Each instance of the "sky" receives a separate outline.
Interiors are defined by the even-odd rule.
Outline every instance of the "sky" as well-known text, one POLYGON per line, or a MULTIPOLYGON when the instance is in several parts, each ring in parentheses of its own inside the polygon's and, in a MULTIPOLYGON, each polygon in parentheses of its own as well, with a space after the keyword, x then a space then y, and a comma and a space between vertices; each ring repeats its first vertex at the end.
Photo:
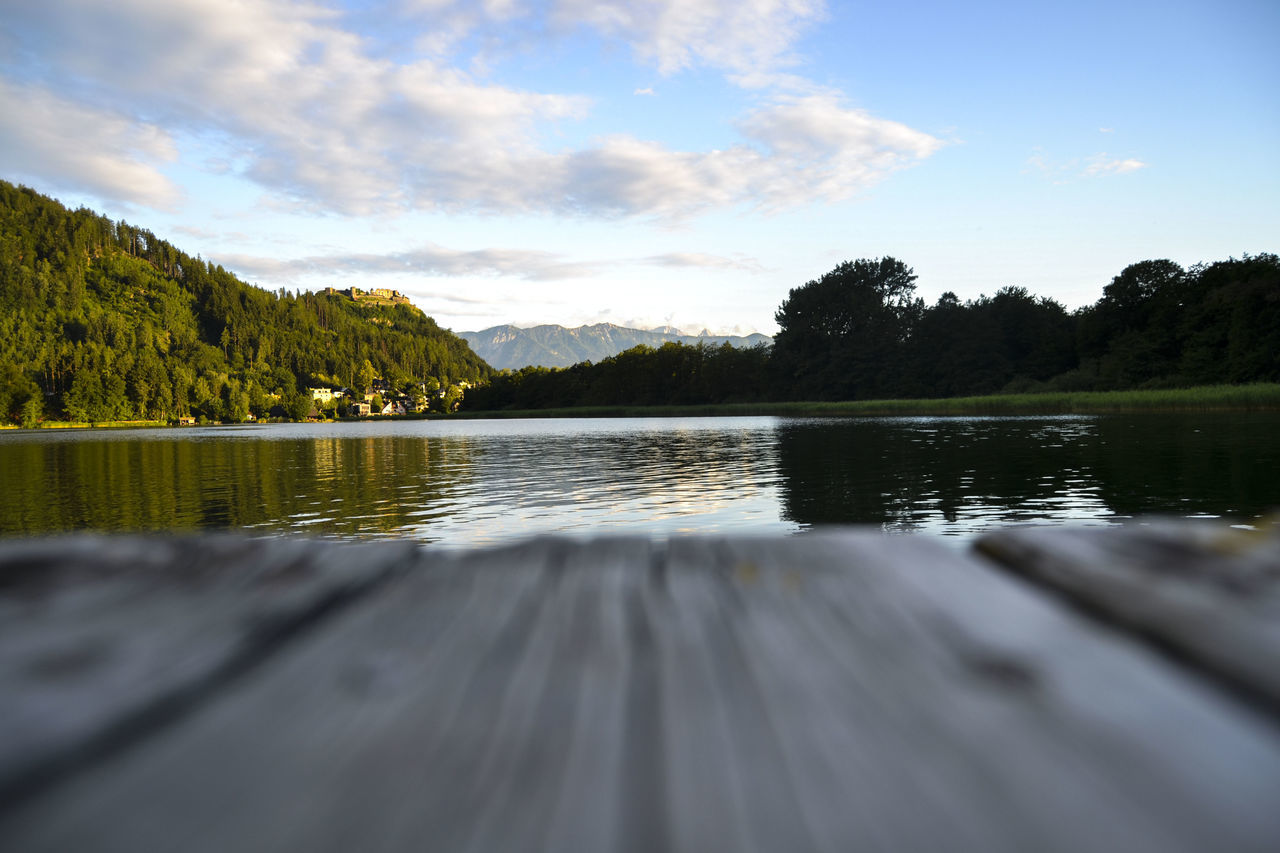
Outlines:
POLYGON ((847 260, 893 256, 916 270, 918 295, 931 303, 948 290, 967 300, 1013 284, 1072 308, 1095 302, 1110 279, 1132 262, 1165 257, 1184 265, 1280 250, 1280 4, 1272 0, 861 2, 798 0, 4 0, 0 5, 0 177, 144 228, 267 289, 394 288, 450 329, 467 332, 505 323, 664 325, 720 333, 775 332, 774 313, 789 292, 847 260))

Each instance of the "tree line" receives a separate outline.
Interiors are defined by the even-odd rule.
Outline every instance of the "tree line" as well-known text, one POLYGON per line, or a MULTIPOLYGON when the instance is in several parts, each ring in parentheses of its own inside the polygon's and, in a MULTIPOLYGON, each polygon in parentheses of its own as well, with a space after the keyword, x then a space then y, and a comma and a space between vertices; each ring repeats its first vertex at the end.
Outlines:
POLYGON ((534 367, 495 373, 461 340, 410 305, 357 302, 339 293, 270 292, 246 284, 218 265, 187 255, 148 231, 61 203, 23 187, 0 181, 0 420, 32 426, 47 418, 97 422, 197 417, 226 422, 273 415, 301 419, 311 407, 310 385, 367 389, 376 377, 388 388, 447 388, 470 383, 462 407, 477 411, 561 407, 961 396, 1037 390, 1104 390, 1280 380, 1280 258, 1268 253, 1184 268, 1166 259, 1132 264, 1114 277, 1096 303, 1074 311, 1015 286, 963 302, 949 292, 930 306, 915 294, 916 273, 891 257, 850 261, 790 291, 775 314, 780 329, 771 348, 675 344, 636 347, 609 358, 558 369, 534 367))
POLYGON ((492 370, 463 342, 412 306, 357 303, 342 294, 271 292, 246 284, 220 266, 186 254, 148 231, 81 209, 73 211, 31 189, 0 181, 0 420, 33 426, 45 418, 97 423, 120 420, 171 420, 184 415, 226 422, 273 415, 301 419, 311 407, 310 385, 366 389, 375 376, 398 388, 413 383, 482 382, 492 370))
POLYGON ((463 407, 474 410, 527 409, 590 405, 704 404, 731 402, 929 398, 1040 391, 1120 390, 1280 380, 1280 257, 1262 254, 1184 268, 1169 260, 1145 261, 1128 266, 1111 280, 1096 303, 1071 312, 1054 300, 1013 285, 965 302, 949 291, 930 306, 915 294, 917 276, 904 262, 890 257, 844 262, 820 278, 791 290, 775 314, 779 327, 773 347, 750 350, 667 344, 660 348, 636 347, 612 358, 562 369, 531 368, 496 373, 487 386, 468 390, 463 407))
POLYGON ((640 345, 594 363, 588 361, 564 368, 530 367, 496 372, 486 384, 465 390, 462 407, 468 410, 535 409, 569 407, 671 405, 758 401, 764 397, 760 380, 769 374, 770 353, 767 345, 739 349, 727 343, 715 345, 668 342, 657 348, 640 345))

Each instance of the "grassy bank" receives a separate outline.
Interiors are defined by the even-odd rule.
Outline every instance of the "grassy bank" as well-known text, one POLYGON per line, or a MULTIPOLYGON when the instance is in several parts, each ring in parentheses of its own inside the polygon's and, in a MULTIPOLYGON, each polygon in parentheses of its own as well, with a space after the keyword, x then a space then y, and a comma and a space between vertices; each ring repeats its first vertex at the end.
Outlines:
POLYGON ((614 406, 458 413, 449 417, 493 418, 739 416, 743 415, 808 416, 1019 415, 1199 411, 1280 411, 1280 384, 1259 383, 1247 385, 1228 385, 1175 389, 1098 392, 1057 392, 932 399, 823 402, 789 402, 679 406, 614 406))
MULTIPOLYGON (((168 421, 148 420, 123 421, 91 423, 67 421, 42 421, 37 428, 44 429, 72 429, 139 428, 166 427, 171 425, 168 421)), ((0 428, 9 429, 19 429, 23 427, 15 425, 4 425, 0 428)))
MULTIPOLYGON (((376 421, 389 420, 602 417, 681 417, 770 415, 774 416, 819 417, 963 415, 1025 415, 1203 411, 1280 411, 1280 383, 1260 383, 1245 385, 1223 385, 1176 389, 1097 392, 1063 392, 980 396, 955 398, 822 402, 781 402, 677 406, 610 406, 525 410, 465 411, 456 413, 339 419, 343 421, 376 421)), ((48 420, 40 428, 51 429, 164 427, 171 425, 161 421, 130 421, 91 424, 48 420)))

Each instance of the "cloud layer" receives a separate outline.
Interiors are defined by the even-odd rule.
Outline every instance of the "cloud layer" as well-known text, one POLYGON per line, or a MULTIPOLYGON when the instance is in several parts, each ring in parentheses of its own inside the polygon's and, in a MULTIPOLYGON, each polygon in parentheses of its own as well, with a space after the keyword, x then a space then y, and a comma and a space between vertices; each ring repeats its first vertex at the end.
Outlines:
POLYGON ((57 186, 85 191, 104 199, 139 203, 156 208, 172 208, 180 198, 181 190, 157 168, 176 159, 178 151, 170 135, 153 124, 131 120, 117 113, 70 101, 38 86, 15 84, 0 78, 0 114, 9 118, 0 122, 0 160, 8 169, 21 175, 48 177, 57 186))
POLYGON ((653 266, 667 268, 725 269, 753 273, 762 271, 760 264, 751 258, 732 258, 705 253, 675 252, 636 258, 626 258, 592 261, 573 261, 560 254, 536 250, 491 248, 475 250, 457 250, 433 244, 427 244, 413 250, 386 254, 365 254, 359 253, 318 255, 284 260, 259 256, 220 254, 217 262, 251 278, 264 278, 276 281, 291 281, 311 277, 409 273, 420 276, 466 277, 510 277, 536 281, 549 281, 587 278, 630 266, 653 266))
POLYGON ((608 37, 629 43, 639 58, 656 65, 660 73, 669 74, 701 64, 741 73, 784 62, 788 50, 806 26, 821 17, 825 6, 820 0, 559 0, 553 4, 552 18, 562 26, 585 25, 608 37))
POLYGON ((728 144, 716 150, 683 151, 621 132, 570 150, 548 149, 543 142, 547 129, 588 116, 592 101, 575 93, 536 92, 492 82, 453 63, 450 47, 485 23, 531 18, 555 33, 583 29, 626 44, 638 59, 669 75, 698 64, 734 74, 781 68, 798 33, 823 14, 818 0, 558 0, 532 6, 508 0, 481 3, 421 0, 396 7, 414 22, 433 21, 417 41, 435 50, 399 60, 387 57, 340 11, 319 3, 275 0, 48 0, 5 12, 12 59, 0 66, 0 107, 21 107, 22 120, 0 128, 0 158, 17 171, 107 198, 154 206, 173 206, 181 193, 165 169, 182 157, 184 139, 214 147, 232 169, 287 205, 352 215, 417 210, 675 218, 740 205, 769 209, 842 198, 936 151, 941 142, 927 134, 847 106, 836 92, 762 93, 757 108, 726 131, 728 144))

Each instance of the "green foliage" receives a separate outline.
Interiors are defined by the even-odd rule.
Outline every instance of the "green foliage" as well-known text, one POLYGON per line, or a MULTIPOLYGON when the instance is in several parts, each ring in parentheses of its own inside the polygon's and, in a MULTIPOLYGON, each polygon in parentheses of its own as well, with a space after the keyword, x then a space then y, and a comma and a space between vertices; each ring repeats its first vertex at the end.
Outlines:
POLYGON ((953 293, 945 293, 935 305, 925 311, 909 344, 910 378, 899 386, 894 395, 945 397, 1028 389, 1076 366, 1073 320, 1061 305, 1052 300, 1035 297, 1023 288, 1006 286, 991 297, 984 296, 961 305, 953 293))
MULTIPOLYGON (((1070 314, 1059 303, 1011 286, 963 303, 949 292, 928 308, 914 294, 915 274, 893 257, 842 263, 820 279, 792 290, 775 315, 780 327, 774 347, 741 350, 668 344, 658 349, 639 346, 596 364, 585 362, 562 370, 533 367, 498 373, 488 385, 468 390, 463 409, 478 411, 581 409, 614 412, 633 406, 700 406, 791 400, 827 401, 982 397, 994 413, 1017 395, 1033 394, 1033 408, 1047 404, 1043 392, 1073 393, 1280 381, 1280 259, 1270 253, 1185 270, 1167 259, 1130 265, 1110 282, 1097 304, 1070 314)), ((961 402, 959 411, 973 411, 973 403, 961 402)))
POLYGON ((359 304, 340 294, 273 294, 243 283, 221 267, 186 255, 147 231, 82 210, 72 211, 32 190, 0 181, 0 420, 22 424, 47 415, 90 423, 135 419, 171 420, 187 414, 208 420, 235 421, 268 415, 277 395, 291 415, 298 411, 291 398, 314 381, 365 388, 377 376, 399 383, 436 378, 480 382, 492 372, 464 343, 410 305, 359 304))
POLYGON ((40 424, 43 414, 43 406, 41 400, 36 396, 31 396, 23 405, 21 412, 21 426, 28 429, 37 428, 40 424))
POLYGON ((313 407, 314 402, 311 394, 305 391, 292 391, 285 395, 283 404, 286 415, 290 420, 301 421, 305 419, 313 407))
POLYGON ((487 385, 466 389, 463 406, 467 410, 533 409, 574 406, 654 405, 686 405, 765 400, 769 394, 769 349, 764 346, 742 349, 726 343, 720 346, 690 345, 671 342, 656 349, 640 345, 594 364, 586 362, 566 368, 527 367, 517 371, 500 371, 487 385))
POLYGON ((787 395, 799 399, 849 399, 885 394, 904 383, 908 375, 909 341, 924 311, 923 302, 914 296, 916 276, 911 268, 891 257, 843 262, 820 279, 791 290, 774 316, 781 330, 775 337, 774 356, 782 388, 787 395))
POLYGON ((1023 288, 1007 287, 963 304, 950 292, 926 309, 911 297, 915 276, 900 262, 890 258, 844 263, 822 278, 792 291, 776 315, 782 329, 776 338, 774 362, 784 398, 819 400, 952 397, 1041 390, 1099 391, 1280 380, 1280 260, 1273 253, 1184 269, 1169 260, 1146 261, 1127 267, 1107 285, 1099 302, 1072 315, 1053 300, 1036 297, 1023 288))

